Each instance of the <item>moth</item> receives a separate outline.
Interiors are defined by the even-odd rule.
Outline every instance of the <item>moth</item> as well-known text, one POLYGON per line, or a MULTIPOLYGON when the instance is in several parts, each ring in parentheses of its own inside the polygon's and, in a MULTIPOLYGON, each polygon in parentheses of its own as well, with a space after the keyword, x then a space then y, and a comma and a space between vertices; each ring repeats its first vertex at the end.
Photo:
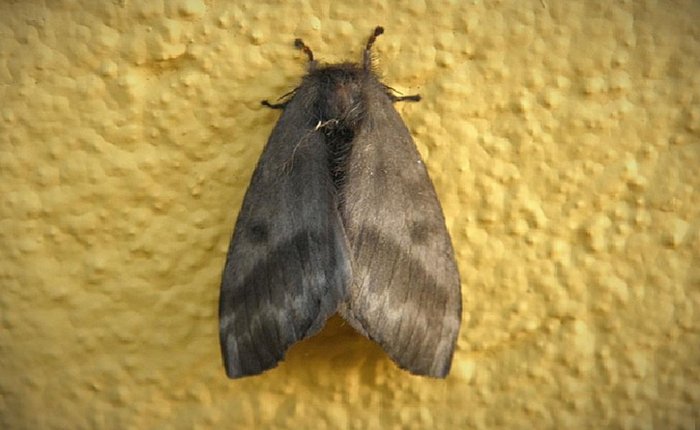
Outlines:
POLYGON ((376 27, 365 46, 362 64, 349 63, 318 65, 311 50, 298 38, 294 45, 309 57, 309 70, 299 86, 276 104, 262 101, 268 107, 282 110, 252 177, 235 226, 222 276, 219 310, 221 348, 227 375, 232 378, 254 375, 275 367, 291 345, 318 332, 331 315, 338 313, 363 335, 377 342, 398 366, 418 375, 443 378, 449 371, 461 320, 461 296, 459 276, 441 208, 424 165, 406 126, 392 105, 398 101, 419 101, 419 95, 398 97, 373 73, 371 47, 384 28, 376 27))

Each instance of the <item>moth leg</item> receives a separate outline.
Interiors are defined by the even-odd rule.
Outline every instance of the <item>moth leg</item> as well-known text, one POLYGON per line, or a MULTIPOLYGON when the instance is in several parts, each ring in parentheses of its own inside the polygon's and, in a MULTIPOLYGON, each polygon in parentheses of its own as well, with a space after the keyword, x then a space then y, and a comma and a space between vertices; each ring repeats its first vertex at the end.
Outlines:
POLYGON ((379 35, 383 34, 384 30, 382 26, 377 26, 374 30, 367 42, 363 55, 363 66, 365 70, 370 70, 372 64, 371 49, 376 40, 379 35))
POLYGON ((404 95, 398 96, 393 93, 401 94, 399 91, 387 85, 383 85, 386 90, 388 96, 391 100, 393 102, 409 101, 416 102, 421 100, 421 96, 418 94, 403 96, 404 95))
POLYGON ((291 99, 291 97, 297 90, 297 88, 294 89, 278 98, 278 100, 286 99, 288 99, 283 102, 279 103, 270 103, 269 101, 265 100, 261 101, 261 105, 274 109, 284 109, 291 99))
MULTIPOLYGON (((294 46, 298 49, 302 50, 308 57, 310 66, 308 67, 313 70, 316 66, 312 50, 298 37, 294 42, 294 46)), ((261 105, 274 109, 284 109, 288 103, 289 99, 285 101, 278 103, 271 103, 266 100, 261 101, 261 105)), ((281 96, 278 100, 284 99, 294 94, 297 89, 295 89, 281 96)))
POLYGON ((389 96, 392 101, 393 102, 397 102, 408 101, 417 102, 421 100, 421 96, 418 94, 403 96, 397 96, 393 94, 390 93, 389 96))
POLYGON ((289 102, 288 100, 280 103, 270 103, 270 102, 266 100, 261 100, 261 105, 265 106, 272 109, 284 109, 289 102))

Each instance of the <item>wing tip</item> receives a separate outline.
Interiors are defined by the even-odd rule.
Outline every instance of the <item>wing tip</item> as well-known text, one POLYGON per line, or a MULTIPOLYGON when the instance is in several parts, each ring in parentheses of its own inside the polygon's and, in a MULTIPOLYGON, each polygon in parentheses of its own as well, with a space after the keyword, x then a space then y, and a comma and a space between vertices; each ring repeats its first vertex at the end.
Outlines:
POLYGON ((242 349, 237 340, 233 335, 224 328, 222 328, 220 336, 221 349, 224 368, 228 378, 233 379, 238 379, 244 377, 257 375, 275 367, 284 359, 284 351, 278 356, 267 355, 261 358, 255 351, 249 348, 245 348, 245 342, 242 349))
POLYGON ((225 364, 225 369, 227 377, 232 380, 241 379, 246 377, 255 376, 259 375, 269 370, 278 367, 279 362, 269 366, 259 366, 254 369, 248 369, 244 370, 243 368, 236 366, 232 364, 225 364))
POLYGON ((438 349, 434 351, 430 360, 419 359, 426 356, 421 353, 426 353, 426 349, 415 351, 398 350, 394 343, 382 336, 375 336, 376 332, 367 327, 351 310, 348 303, 343 303, 339 309, 339 313, 358 333, 375 342, 382 348, 396 366, 416 376, 428 377, 438 379, 444 379, 448 376, 451 369, 456 343, 456 332, 449 336, 438 349))
POLYGON ((443 358, 436 358, 427 366, 420 364, 411 363, 407 364, 401 361, 401 357, 390 354, 390 357, 398 367, 409 372, 410 373, 417 376, 426 377, 437 379, 444 379, 449 375, 452 361, 452 354, 446 360, 443 358))
POLYGON ((238 379, 246 377, 259 375, 269 370, 277 367, 284 358, 284 356, 277 360, 265 362, 265 363, 258 361, 236 359, 225 352, 223 355, 224 367, 226 374, 229 379, 238 379))

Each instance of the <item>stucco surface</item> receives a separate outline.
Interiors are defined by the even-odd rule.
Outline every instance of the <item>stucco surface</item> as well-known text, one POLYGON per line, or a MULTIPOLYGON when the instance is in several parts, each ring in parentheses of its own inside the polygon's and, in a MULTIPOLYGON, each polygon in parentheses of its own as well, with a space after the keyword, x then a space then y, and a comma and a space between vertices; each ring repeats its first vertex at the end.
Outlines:
POLYGON ((0 1, 0 419, 2 429, 206 429, 221 428, 338 429, 565 428, 696 429, 700 419, 700 1, 374 1, 361 6, 349 2, 97 1, 0 1), (322 61, 356 60, 371 29, 381 23, 387 31, 376 43, 377 67, 387 84, 407 94, 420 92, 424 101, 398 105, 426 161, 445 211, 458 258, 464 301, 463 323, 451 374, 444 382, 415 377, 396 368, 380 349, 334 317, 320 334, 294 346, 281 366, 257 378, 226 380, 218 347, 217 307, 219 279, 235 218, 255 163, 279 113, 258 105, 294 89, 305 69, 305 57, 291 45, 300 36, 322 61))

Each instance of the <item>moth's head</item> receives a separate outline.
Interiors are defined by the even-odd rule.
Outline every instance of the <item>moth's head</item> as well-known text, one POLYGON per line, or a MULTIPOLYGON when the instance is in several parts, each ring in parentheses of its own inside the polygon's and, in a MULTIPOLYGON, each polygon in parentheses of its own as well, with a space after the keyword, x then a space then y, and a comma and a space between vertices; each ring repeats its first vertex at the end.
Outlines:
POLYGON ((317 89, 316 100, 318 120, 323 122, 333 120, 340 125, 353 129, 359 124, 365 111, 363 100, 363 90, 366 86, 371 73, 357 64, 346 63, 321 66, 309 72, 308 79, 313 81, 317 89))
POLYGON ((309 60, 309 71, 297 92, 305 94, 305 103, 313 112, 312 118, 320 124, 325 124, 322 128, 327 135, 337 134, 352 135, 359 126, 365 116, 366 110, 364 93, 369 89, 373 90, 379 83, 372 69, 371 48, 377 37, 383 33, 383 27, 376 27, 365 45, 362 64, 348 63, 321 65, 316 61, 310 48, 300 39, 295 39, 295 46, 306 54, 309 60))

